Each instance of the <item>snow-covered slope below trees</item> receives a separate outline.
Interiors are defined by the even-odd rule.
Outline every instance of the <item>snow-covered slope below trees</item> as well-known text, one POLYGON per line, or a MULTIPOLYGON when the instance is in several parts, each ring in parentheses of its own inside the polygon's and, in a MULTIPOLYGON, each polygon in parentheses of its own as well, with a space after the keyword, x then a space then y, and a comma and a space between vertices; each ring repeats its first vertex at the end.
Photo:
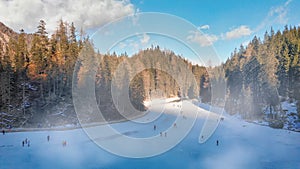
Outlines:
POLYGON ((297 102, 295 101, 290 101, 286 100, 288 101, 282 101, 278 107, 281 107, 280 110, 274 111, 271 113, 269 108, 270 107, 266 106, 263 111, 264 113, 264 118, 259 120, 254 120, 251 122, 253 122, 260 125, 269 126, 275 128, 280 128, 293 131, 300 132, 300 121, 299 116, 297 113, 297 108, 296 106, 297 102))
MULTIPOLYGON (((160 155, 149 158, 133 159, 129 158, 125 158, 111 154, 97 146, 81 129, 70 130, 66 131, 47 131, 7 133, 4 135, 0 135, 0 169, 37 168, 49 169, 56 168, 89 169, 101 168, 99 169, 122 169, 143 168, 146 169, 163 168, 212 169, 251 169, 255 168, 260 169, 270 168, 275 169, 293 169, 300 168, 300 163, 299 159, 300 153, 300 133, 277 129, 246 122, 235 117, 223 114, 224 120, 220 122, 219 126, 212 136, 203 144, 199 144, 198 140, 200 131, 206 118, 205 110, 209 107, 203 104, 199 109, 200 114, 198 117, 194 126, 185 139, 172 149, 160 155), (30 139, 30 148, 26 144, 22 148, 22 141, 26 139, 30 139), (47 140, 47 135, 51 136, 49 142, 47 140), (219 140, 219 146, 216 145, 216 140, 219 140), (66 146, 63 146, 63 141, 66 141, 66 146)), ((165 130, 172 126, 177 115, 171 112, 178 112, 180 109, 181 102, 170 102, 165 104, 163 112, 167 112, 159 115, 160 112, 153 111, 156 107, 155 103, 151 105, 152 109, 147 115, 136 120, 149 122, 140 124, 131 121, 112 124, 110 125, 121 133, 129 133, 128 136, 133 137, 140 137, 159 136, 160 132, 165 130), (154 123, 157 127, 157 130, 153 130, 154 123)), ((194 113, 190 111, 195 105, 191 105, 183 114, 194 113)), ((107 136, 106 141, 114 141, 117 137, 107 136)), ((176 130, 180 130, 183 127, 178 124, 176 130)), ((97 131, 100 126, 90 128, 97 131)), ((171 133, 166 137, 172 137, 171 133)), ((191 118, 187 114, 186 118, 191 118)), ((164 136, 160 138, 164 140, 164 136)), ((116 146, 124 146, 120 144, 116 146)), ((146 145, 143 149, 147 149, 146 145)))

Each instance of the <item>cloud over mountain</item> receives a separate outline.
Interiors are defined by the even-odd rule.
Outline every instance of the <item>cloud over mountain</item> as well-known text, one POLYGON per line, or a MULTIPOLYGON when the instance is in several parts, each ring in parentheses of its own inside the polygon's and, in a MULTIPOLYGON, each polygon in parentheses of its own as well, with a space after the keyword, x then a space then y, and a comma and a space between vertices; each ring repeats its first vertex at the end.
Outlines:
POLYGON ((206 46, 210 46, 219 39, 218 36, 217 36, 213 34, 206 34, 196 31, 192 31, 194 32, 191 32, 189 36, 187 38, 188 41, 192 42, 197 43, 201 46, 203 47, 206 46))
POLYGON ((242 25, 240 26, 239 27, 227 32, 226 33, 224 38, 227 39, 234 39, 239 38, 241 37, 250 35, 252 32, 252 31, 248 26, 242 25))
POLYGON ((36 30, 36 26, 41 19, 45 20, 47 24, 46 27, 49 33, 56 29, 58 21, 62 19, 69 22, 74 22, 77 28, 85 28, 83 29, 93 28, 96 26, 100 26, 120 17, 132 14, 136 11, 135 10, 134 5, 127 0, 81 0, 33 0, 29 1, 19 0, 2 0, 0 3, 0 20, 7 25, 12 28, 16 31, 23 29, 27 32, 33 32, 36 30))

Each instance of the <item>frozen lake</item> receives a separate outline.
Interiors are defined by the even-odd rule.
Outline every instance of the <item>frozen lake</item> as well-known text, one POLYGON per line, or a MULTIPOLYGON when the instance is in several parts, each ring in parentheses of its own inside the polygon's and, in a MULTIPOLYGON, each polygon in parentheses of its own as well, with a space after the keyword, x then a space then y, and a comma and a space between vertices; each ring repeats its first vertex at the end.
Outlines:
MULTIPOLYGON (((153 157, 143 158, 128 158, 118 156, 104 150, 92 141, 82 129, 78 129, 63 131, 44 131, 7 133, 6 135, 0 135, 0 169, 7 169, 41 168, 46 169, 60 168, 85 169, 155 169, 159 168, 170 169, 249 169, 257 168, 266 169, 293 169, 300 168, 300 133, 290 132, 286 130, 274 129, 267 127, 245 122, 234 117, 224 114, 224 121, 221 121, 217 129, 211 137, 204 143, 200 144, 198 140, 206 115, 204 110, 206 106, 201 106, 199 115, 194 126, 185 138, 175 147, 164 153, 153 157), (22 141, 27 138, 30 140, 30 146, 26 145, 22 146, 22 141), (63 141, 67 142, 66 146, 61 145, 63 141), (49 142, 47 140, 47 135, 51 136, 49 142), (219 140, 219 146, 216 145, 216 140, 219 140)), ((173 126, 177 115, 181 116, 177 102, 164 103, 165 105, 162 115, 154 106, 150 108, 151 112, 136 121, 143 123, 127 122, 118 123, 110 125, 115 129, 121 133, 130 137, 142 138, 149 137, 156 137, 159 139, 165 139, 164 135, 160 136, 160 132, 163 132, 173 126), (156 130, 152 127, 156 125, 156 130)), ((102 141, 112 142, 119 137, 104 135, 102 141)), ((185 114, 185 118, 190 118, 188 109, 181 113, 185 114)), ((123 144, 113 145, 118 148, 123 148, 123 144)), ((177 124, 175 131, 181 129, 181 125, 177 124)), ((101 126, 89 128, 97 131, 101 126)), ((145 150, 150 147, 141 147, 141 151, 145 150)), ((172 137, 172 132, 165 137, 172 137)))

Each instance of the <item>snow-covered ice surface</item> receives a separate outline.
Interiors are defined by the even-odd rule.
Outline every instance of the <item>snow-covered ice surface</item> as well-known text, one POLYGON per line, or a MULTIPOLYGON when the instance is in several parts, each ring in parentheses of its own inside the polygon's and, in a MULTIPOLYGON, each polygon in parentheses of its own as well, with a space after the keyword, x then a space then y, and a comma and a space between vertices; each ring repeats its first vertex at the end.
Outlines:
MULTIPOLYGON (((110 153, 102 149, 89 138, 82 129, 78 129, 63 131, 46 131, 24 132, 7 133, 6 135, 0 135, 0 169, 28 169, 32 168, 53 169, 63 169, 67 168, 78 169, 156 169, 160 168, 165 169, 271 169, 296 169, 300 168, 300 133, 285 130, 275 129, 246 122, 223 113, 224 119, 219 125, 215 132, 205 143, 201 144, 197 141, 207 114, 208 106, 201 104, 199 110, 199 115, 193 128, 184 140, 167 152, 153 157, 136 159, 121 157, 110 153), (27 138, 30 140, 30 148, 26 145, 22 148, 22 140, 27 138), (64 140, 68 143, 65 147, 61 146, 64 140), (216 146, 216 140, 219 140, 219 146, 216 146), (46 141, 49 134, 50 142, 46 141)), ((124 122, 111 124, 112 127, 127 136, 141 138, 159 135, 160 132, 172 127, 177 115, 183 116, 180 111, 180 106, 181 102, 171 102, 169 103, 164 103, 163 113, 156 111, 154 104, 152 111, 145 116, 138 119, 139 124, 134 122, 124 122), (158 127, 154 132, 153 128, 154 124, 158 127)), ((101 138, 110 141, 117 138, 113 136, 108 136, 101 138)), ((185 118, 190 118, 189 114, 194 112, 183 111, 185 118)), ((177 124, 177 129, 180 130, 181 126, 177 124)), ((115 147, 123 147, 121 143, 115 147)), ((91 129, 97 130, 97 126, 91 129)), ((166 139, 163 135, 160 139, 166 139)), ((145 145, 144 149, 148 149, 145 145)))

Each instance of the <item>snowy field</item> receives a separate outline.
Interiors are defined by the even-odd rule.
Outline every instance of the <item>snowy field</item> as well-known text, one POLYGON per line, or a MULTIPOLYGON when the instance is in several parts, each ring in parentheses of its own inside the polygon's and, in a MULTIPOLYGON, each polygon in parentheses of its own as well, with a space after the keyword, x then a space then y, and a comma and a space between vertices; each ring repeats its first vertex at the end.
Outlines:
MULTIPOLYGON (((218 127, 211 137, 203 144, 199 144, 199 136, 203 125, 208 113, 209 106, 205 105, 198 107, 194 104, 189 103, 189 107, 185 109, 181 109, 182 102, 170 102, 156 101, 158 102, 148 103, 150 110, 146 116, 137 119, 133 122, 125 122, 110 124, 113 128, 127 136, 139 138, 156 137, 162 140, 176 135, 176 130, 180 131, 183 127, 179 121, 174 128, 174 123, 177 116, 185 120, 194 117, 195 113, 188 110, 198 109, 198 117, 193 127, 186 137, 175 147, 164 153, 153 157, 143 158, 127 158, 118 156, 110 153, 102 149, 89 138, 82 129, 78 129, 63 131, 44 131, 8 133, 4 135, 0 134, 0 169, 29 169, 33 168, 50 169, 63 169, 67 168, 78 169, 189 169, 296 169, 300 169, 300 133, 292 132, 285 130, 275 129, 246 122, 223 113, 224 120, 221 120, 218 127), (169 131, 171 127, 175 132, 168 132, 167 136, 164 135, 160 136, 160 132, 169 131), (30 140, 30 147, 26 144, 22 147, 22 141, 26 139, 30 140), (61 145, 63 141, 66 141, 66 146, 61 145), (49 142, 47 140, 47 135, 51 136, 49 142), (216 145, 216 140, 219 140, 219 146, 216 145), (156 130, 153 129, 155 124, 156 130)), ((103 134, 102 141, 113 143, 118 138, 111 135, 103 134)), ((98 126, 87 129, 96 131, 103 126, 98 126)), ((114 146, 122 148, 122 143, 114 146)), ((149 148, 145 145, 141 150, 149 148)))

